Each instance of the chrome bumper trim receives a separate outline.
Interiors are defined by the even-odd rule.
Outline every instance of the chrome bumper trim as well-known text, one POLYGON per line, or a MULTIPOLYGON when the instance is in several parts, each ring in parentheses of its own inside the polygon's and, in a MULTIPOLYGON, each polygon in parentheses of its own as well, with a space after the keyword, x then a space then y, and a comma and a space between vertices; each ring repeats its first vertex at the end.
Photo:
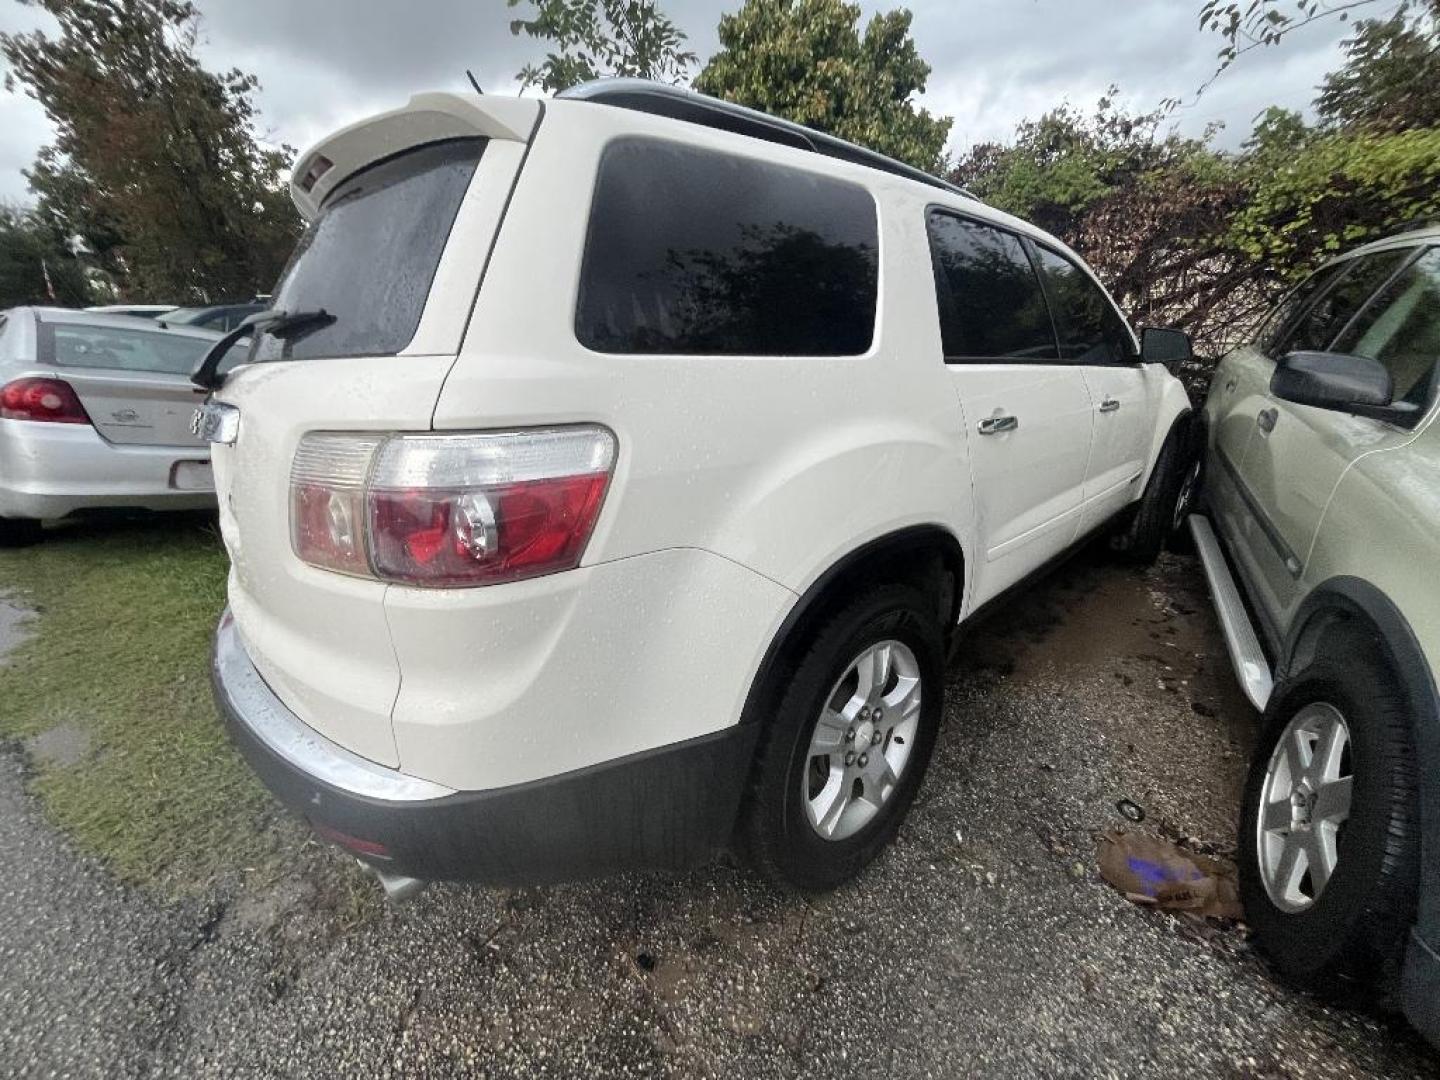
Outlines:
POLYGON ((267 748, 296 769, 321 782, 351 794, 392 802, 418 802, 442 798, 455 794, 454 789, 395 771, 367 760, 325 738, 294 715, 264 682, 245 650, 231 613, 227 608, 217 629, 212 667, 215 690, 220 703, 234 723, 243 725, 267 748))

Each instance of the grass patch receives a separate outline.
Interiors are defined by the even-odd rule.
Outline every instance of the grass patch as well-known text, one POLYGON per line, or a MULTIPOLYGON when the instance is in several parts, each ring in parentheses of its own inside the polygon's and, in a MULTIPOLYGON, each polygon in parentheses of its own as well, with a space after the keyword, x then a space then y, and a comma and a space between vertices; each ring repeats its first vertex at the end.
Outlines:
POLYGON ((81 846, 101 856, 125 880, 191 893, 221 876, 250 871, 270 876, 305 843, 303 832, 283 816, 229 742, 212 703, 208 672, 211 635, 224 601, 227 559, 212 519, 180 516, 135 521, 80 523, 48 531, 44 541, 30 548, 0 551, 0 589, 36 610, 32 637, 0 664, 0 738, 27 740, 61 729, 69 743, 82 742, 84 751, 59 760, 36 754, 34 787, 48 813, 81 846))

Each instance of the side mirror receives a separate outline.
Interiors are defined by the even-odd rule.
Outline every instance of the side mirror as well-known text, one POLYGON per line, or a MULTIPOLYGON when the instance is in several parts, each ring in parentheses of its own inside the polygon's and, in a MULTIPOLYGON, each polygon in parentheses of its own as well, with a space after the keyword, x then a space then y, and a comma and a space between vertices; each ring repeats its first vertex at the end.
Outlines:
POLYGON ((1194 357, 1190 336, 1181 330, 1162 328, 1144 328, 1141 334, 1141 361, 1145 363, 1158 363, 1170 365, 1190 360, 1194 357))
POLYGON ((1270 384, 1270 393, 1278 399, 1309 406, 1403 424, 1419 413, 1419 407, 1409 403, 1392 403, 1393 383, 1388 369, 1372 358, 1349 354, 1311 351, 1297 351, 1285 355, 1277 362, 1270 384))

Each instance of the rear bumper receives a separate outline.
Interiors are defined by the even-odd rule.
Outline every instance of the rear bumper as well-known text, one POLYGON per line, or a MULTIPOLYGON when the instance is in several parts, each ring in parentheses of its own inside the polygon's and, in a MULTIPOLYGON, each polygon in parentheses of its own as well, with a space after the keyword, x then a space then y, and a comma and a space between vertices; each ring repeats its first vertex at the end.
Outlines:
POLYGON ((208 462, 208 448, 124 446, 107 442, 91 426, 31 422, 0 419, 0 516, 50 519, 63 517, 79 510, 102 508, 128 508, 150 510, 204 509, 215 506, 214 491, 181 491, 171 485, 174 464, 181 461, 208 462))
POLYGON ((211 669, 215 696, 233 740, 270 791, 324 835, 388 873, 426 879, 462 879, 498 884, 543 883, 587 877, 627 868, 683 869, 704 861, 729 842, 758 730, 756 725, 740 726, 610 762, 522 784, 483 791, 457 791, 368 761, 329 741, 294 717, 255 671, 228 611, 217 632, 211 669))

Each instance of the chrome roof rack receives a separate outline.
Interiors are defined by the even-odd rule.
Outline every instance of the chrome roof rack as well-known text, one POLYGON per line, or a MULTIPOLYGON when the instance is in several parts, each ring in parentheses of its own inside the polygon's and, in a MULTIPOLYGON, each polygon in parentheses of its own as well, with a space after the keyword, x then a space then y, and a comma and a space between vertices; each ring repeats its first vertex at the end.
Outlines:
POLYGON ((589 101, 666 117, 798 148, 902 177, 977 201, 975 194, 914 167, 846 141, 784 119, 683 88, 636 78, 605 78, 583 83, 555 94, 558 99, 589 101))

